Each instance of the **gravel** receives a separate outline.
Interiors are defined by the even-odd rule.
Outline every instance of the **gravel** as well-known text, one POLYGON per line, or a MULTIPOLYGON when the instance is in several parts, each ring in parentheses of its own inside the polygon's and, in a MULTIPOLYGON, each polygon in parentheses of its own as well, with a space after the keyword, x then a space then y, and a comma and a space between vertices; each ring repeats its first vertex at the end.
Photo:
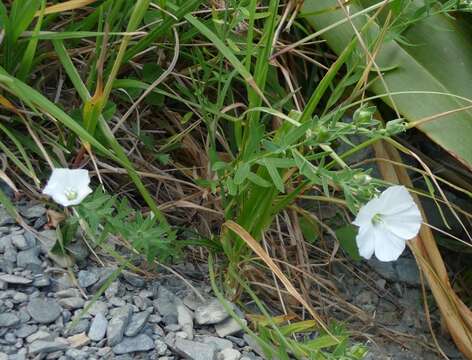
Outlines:
POLYGON ((121 342, 123 338, 124 332, 131 318, 132 310, 131 306, 127 305, 118 309, 115 313, 111 320, 109 321, 107 329, 107 337, 109 346, 113 346, 121 342))
POLYGON ((102 313, 98 313, 94 318, 91 324, 88 334, 89 338, 93 341, 98 341, 102 340, 105 336, 107 329, 108 325, 108 321, 102 313))
POLYGON ((46 324, 50 323, 54 321, 61 315, 62 311, 61 307, 55 300, 51 299, 38 298, 34 298, 28 303, 27 308, 28 312, 35 321, 42 324, 46 324))
POLYGON ((144 334, 141 334, 134 337, 124 337, 123 340, 112 348, 113 352, 118 355, 123 354, 152 350, 155 346, 153 340, 149 336, 144 334))

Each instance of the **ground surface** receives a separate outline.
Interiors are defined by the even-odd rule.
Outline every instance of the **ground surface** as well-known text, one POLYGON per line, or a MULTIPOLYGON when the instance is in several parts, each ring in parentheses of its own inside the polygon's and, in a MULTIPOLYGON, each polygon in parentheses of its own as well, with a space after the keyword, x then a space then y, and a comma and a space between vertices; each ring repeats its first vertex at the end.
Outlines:
MULTIPOLYGON (((169 360, 183 357, 198 360, 247 360, 261 358, 248 344, 251 340, 241 334, 239 326, 226 312, 211 294, 205 271, 190 265, 176 267, 185 279, 165 271, 147 277, 125 272, 118 276, 115 266, 105 258, 98 260, 80 240, 69 247, 76 259, 71 277, 60 260, 48 253, 56 239, 55 231, 46 229, 46 213, 43 205, 18 204, 18 209, 38 234, 33 234, 15 225, 12 219, 0 207, 0 346, 0 360, 41 359, 154 359, 169 360), (105 283, 109 287, 97 298, 93 298, 105 283), (198 298, 192 287, 204 298, 198 298), (98 261, 106 261, 103 267, 98 261)), ((418 275, 413 259, 406 257, 394 265, 371 262, 367 265, 353 267, 348 264, 333 267, 333 276, 341 293, 345 299, 362 310, 371 317, 372 323, 358 322, 355 317, 345 319, 349 328, 356 329, 360 340, 366 341, 371 351, 367 359, 440 359, 434 351, 423 309, 418 275)), ((441 345, 451 359, 463 359, 446 336, 437 334, 441 345)), ((437 328, 437 312, 432 308, 433 327, 437 328)))

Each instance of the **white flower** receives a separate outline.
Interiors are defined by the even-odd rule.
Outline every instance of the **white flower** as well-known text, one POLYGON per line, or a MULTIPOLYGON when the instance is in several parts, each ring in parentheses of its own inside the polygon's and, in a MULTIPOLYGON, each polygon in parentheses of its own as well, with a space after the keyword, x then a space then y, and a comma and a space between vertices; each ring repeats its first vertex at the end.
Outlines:
POLYGON ((397 259, 405 249, 406 241, 415 237, 419 232, 422 222, 421 214, 417 206, 408 191, 404 186, 392 186, 370 201, 361 208, 354 222, 359 228, 356 240, 360 255, 366 259, 370 259, 374 253, 377 258, 381 261, 392 261, 397 259))
POLYGON ((54 201, 64 206, 77 205, 88 195, 93 191, 89 186, 90 180, 88 170, 82 169, 74 169, 58 168, 53 170, 46 186, 43 191, 43 193, 52 197, 54 201))

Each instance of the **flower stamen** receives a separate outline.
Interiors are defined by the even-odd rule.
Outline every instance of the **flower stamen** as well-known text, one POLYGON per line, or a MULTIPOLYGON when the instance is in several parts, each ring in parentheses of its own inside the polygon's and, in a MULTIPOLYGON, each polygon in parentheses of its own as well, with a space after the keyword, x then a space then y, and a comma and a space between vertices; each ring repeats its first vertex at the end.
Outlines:
POLYGON ((378 225, 382 223, 383 223, 383 218, 381 214, 380 213, 376 213, 372 218, 371 220, 373 225, 378 225))
POLYGON ((67 189, 66 189, 64 193, 66 197, 69 201, 77 199, 78 195, 78 193, 75 189, 69 188, 67 189))

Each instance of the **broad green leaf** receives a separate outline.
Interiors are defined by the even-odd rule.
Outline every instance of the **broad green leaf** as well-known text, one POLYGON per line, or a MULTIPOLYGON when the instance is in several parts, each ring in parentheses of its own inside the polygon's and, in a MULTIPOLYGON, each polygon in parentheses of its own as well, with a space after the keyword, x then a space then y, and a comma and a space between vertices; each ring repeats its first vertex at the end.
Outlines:
POLYGON ((339 242, 341 246, 349 255, 353 259, 357 261, 361 259, 356 242, 357 228, 353 225, 349 224, 336 230, 336 235, 339 242))
MULTIPOLYGON (((444 148, 468 167, 472 168, 472 143, 469 138, 472 131, 472 109, 457 111, 471 105, 472 93, 472 50, 471 33, 459 20, 443 14, 437 14, 415 24, 403 33, 403 43, 391 40, 383 44, 375 59, 379 68, 391 70, 382 73, 388 92, 379 78, 374 81, 369 89, 391 106, 393 101, 400 114, 412 123, 439 114, 450 113, 416 126, 435 142, 444 148)), ((304 1, 303 13, 307 14, 306 18, 317 30, 321 30, 345 18, 344 12, 339 8, 336 0, 304 1)), ((336 53, 341 54, 352 39, 356 37, 350 21, 346 21, 340 25, 333 27, 322 35, 330 46, 336 53)), ((360 32, 368 20, 365 15, 355 17, 356 13, 364 9, 358 5, 348 4, 352 22, 360 32)), ((362 37, 368 45, 377 38, 382 30, 377 23, 372 23, 362 37)), ((363 50, 358 46, 357 52, 364 54, 363 50)))

